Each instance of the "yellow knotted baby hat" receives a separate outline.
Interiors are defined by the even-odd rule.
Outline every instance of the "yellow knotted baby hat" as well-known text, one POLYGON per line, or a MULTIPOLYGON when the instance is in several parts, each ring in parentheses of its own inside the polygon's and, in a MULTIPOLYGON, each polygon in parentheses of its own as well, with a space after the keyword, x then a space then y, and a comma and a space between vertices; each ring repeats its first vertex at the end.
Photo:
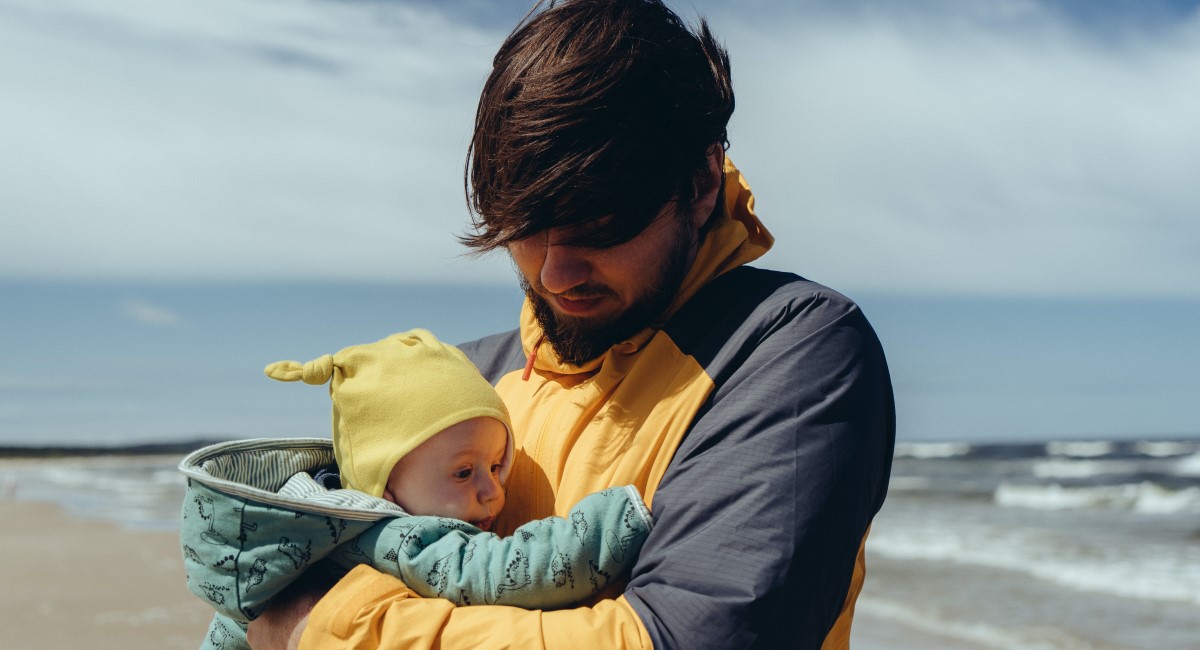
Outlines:
POLYGON ((390 336, 378 342, 345 348, 334 355, 326 355, 304 364, 284 360, 267 366, 264 372, 273 379, 318 385, 330 382, 329 392, 333 403, 333 446, 343 485, 381 498, 394 464, 426 440, 452 425, 477 417, 491 417, 501 421, 510 433, 500 481, 506 481, 514 448, 509 415, 499 395, 461 350, 442 342, 426 330, 416 329, 390 336))

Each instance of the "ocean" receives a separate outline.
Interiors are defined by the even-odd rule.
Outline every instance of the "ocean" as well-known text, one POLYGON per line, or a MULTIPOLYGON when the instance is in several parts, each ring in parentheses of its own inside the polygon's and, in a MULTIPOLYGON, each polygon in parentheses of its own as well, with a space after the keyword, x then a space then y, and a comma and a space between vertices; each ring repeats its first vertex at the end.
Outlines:
POLYGON ((461 342, 514 327, 519 313, 521 295, 515 284, 456 287, 354 283, 76 283, 5 281, 0 282, 0 347, 6 361, 0 365, 0 447, 115 446, 254 437, 305 437, 330 435, 329 404, 326 389, 272 381, 262 374, 266 364, 285 359, 307 361, 350 345, 378 340, 396 332, 424 326, 450 342, 461 342))
POLYGON ((862 612, 953 637, 969 647, 1071 649, 1200 648, 1200 440, 1146 440, 1142 441, 1076 441, 1016 444, 902 443, 897 450, 888 499, 869 537, 867 581, 859 606, 862 612))
MULTIPOLYGON (((178 442, 196 439, 329 435, 328 400, 323 389, 271 381, 262 375, 264 365, 287 358, 302 361, 411 328, 424 327, 454 344, 516 327, 521 297, 513 277, 499 277, 478 285, 420 285, 353 283, 248 283, 0 281, 0 447, 108 446, 178 442)), ((885 295, 848 291, 870 318, 887 352, 896 396, 901 441, 1005 442, 1100 439, 1200 438, 1200 410, 1193 408, 1200 384, 1200 300, 1090 299, 885 295)))
MULTIPOLYGON (((886 349, 896 394, 899 441, 889 497, 869 537, 867 581, 859 605, 859 617, 886 624, 866 627, 875 634, 891 625, 941 641, 916 647, 995 648, 1200 648, 1200 411, 1192 407, 1200 390, 1200 300, 1005 298, 851 294, 867 313, 886 349)), ((454 286, 341 283, 107 283, 4 281, 0 290, 0 497, 56 501, 78 516, 115 521, 134 531, 175 529, 184 487, 175 466, 185 450, 208 441, 238 438, 329 435, 329 403, 325 388, 273 382, 262 375, 264 365, 284 358, 302 361, 413 327, 426 327, 454 343, 514 327, 521 297, 511 278, 496 278, 494 285, 454 286)), ((914 646, 873 637, 855 645, 858 650, 914 646)))
MULTIPOLYGON (((957 648, 1038 649, 1184 649, 1200 647, 1200 441, 1194 440, 1070 441, 1013 444, 903 443, 898 446, 888 500, 873 525, 867 548, 867 580, 857 608, 860 616, 940 638, 957 648)), ((182 453, 54 458, 0 459, 0 497, 55 501, 77 516, 115 521, 132 530, 175 530, 183 494, 183 479, 174 468, 182 453)), ((854 643, 858 650, 898 646, 875 638, 874 643, 854 643)))

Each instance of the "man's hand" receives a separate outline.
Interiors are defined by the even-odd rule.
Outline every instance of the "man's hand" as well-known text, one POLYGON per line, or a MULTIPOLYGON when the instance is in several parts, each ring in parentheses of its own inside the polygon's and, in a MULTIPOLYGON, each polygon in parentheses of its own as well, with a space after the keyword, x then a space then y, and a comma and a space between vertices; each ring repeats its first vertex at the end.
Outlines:
POLYGON ((248 623, 247 640, 253 650, 296 650, 307 623, 309 614, 319 600, 333 585, 332 579, 321 574, 319 570, 309 572, 274 599, 265 612, 258 618, 248 623))
POLYGON ((273 605, 259 618, 249 623, 247 631, 247 640, 253 650, 297 650, 300 639, 307 624, 309 613, 319 598, 313 598, 307 601, 297 598, 287 603, 288 607, 282 607, 283 603, 273 605))

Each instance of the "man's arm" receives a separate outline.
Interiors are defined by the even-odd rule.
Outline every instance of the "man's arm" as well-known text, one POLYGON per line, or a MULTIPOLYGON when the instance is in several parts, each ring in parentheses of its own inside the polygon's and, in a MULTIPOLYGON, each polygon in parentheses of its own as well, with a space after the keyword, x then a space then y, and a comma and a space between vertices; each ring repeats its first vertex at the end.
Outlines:
POLYGON ((820 648, 845 606, 852 584, 856 559, 866 532, 885 495, 894 441, 894 406, 886 362, 875 334, 857 307, 840 295, 806 281, 777 287, 761 278, 752 284, 770 297, 743 295, 747 285, 731 277, 726 289, 706 298, 737 314, 741 299, 756 305, 743 326, 724 325, 716 308, 689 315, 687 322, 705 322, 706 333, 676 332, 680 344, 709 369, 717 387, 679 448, 652 501, 658 525, 647 542, 625 595, 644 623, 656 647, 680 648, 773 647, 820 648), (755 341, 752 348, 715 345, 721 339, 755 341))
POLYGON ((310 612, 322 595, 314 591, 306 594, 303 599, 296 598, 285 601, 276 601, 257 619, 249 623, 246 636, 252 650, 298 650, 300 639, 307 627, 307 623, 310 612))
POLYGON ((315 605, 335 583, 331 574, 321 570, 313 570, 306 573, 277 596, 259 618, 249 622, 245 638, 253 650, 296 650, 307 625, 308 616, 315 605))

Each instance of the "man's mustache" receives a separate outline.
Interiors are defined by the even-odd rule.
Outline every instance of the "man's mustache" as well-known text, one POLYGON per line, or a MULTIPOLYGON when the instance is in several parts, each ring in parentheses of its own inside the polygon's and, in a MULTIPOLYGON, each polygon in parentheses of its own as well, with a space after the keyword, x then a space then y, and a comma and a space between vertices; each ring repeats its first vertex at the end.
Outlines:
POLYGON ((589 284, 579 285, 560 293, 556 293, 547 291, 540 281, 533 285, 533 289, 540 295, 545 296, 561 297, 570 300, 585 300, 609 297, 614 298, 618 297, 617 293, 609 287, 602 284, 589 284))

